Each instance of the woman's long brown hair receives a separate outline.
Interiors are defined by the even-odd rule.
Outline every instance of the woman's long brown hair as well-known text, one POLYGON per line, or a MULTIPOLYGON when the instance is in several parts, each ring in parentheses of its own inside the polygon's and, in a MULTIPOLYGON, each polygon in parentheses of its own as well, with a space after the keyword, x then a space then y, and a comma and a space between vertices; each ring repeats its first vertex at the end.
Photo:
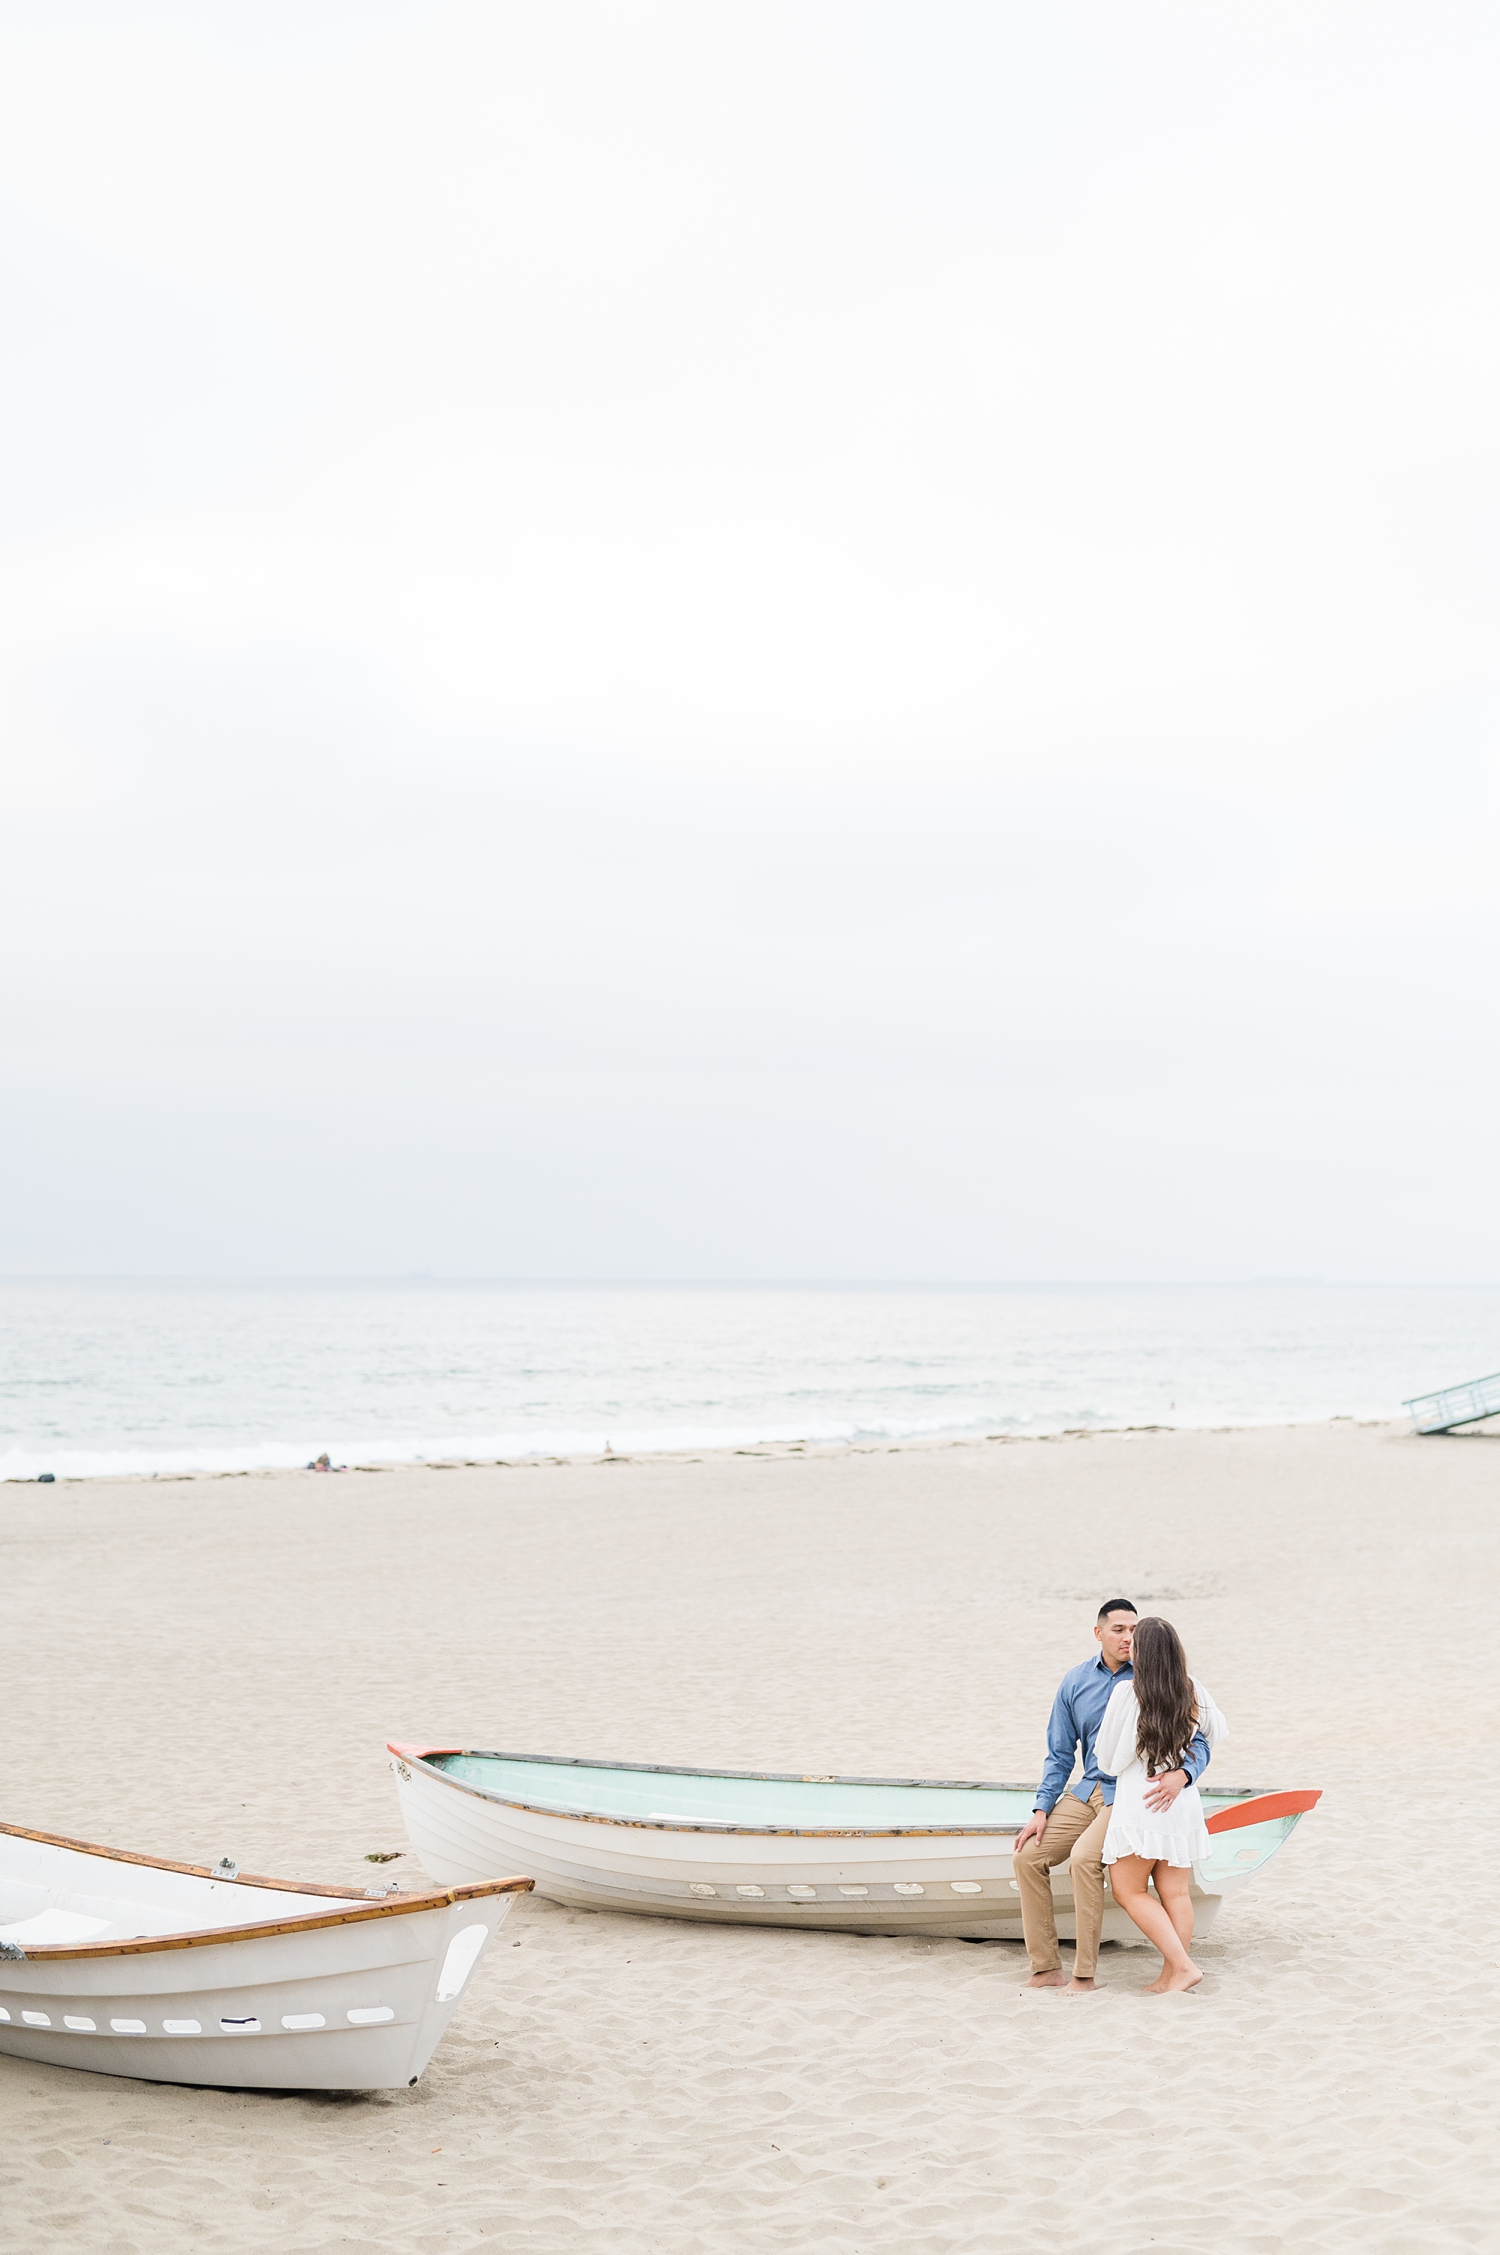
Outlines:
POLYGON ((1198 1724, 1195 1695, 1181 1640, 1169 1621, 1150 1616, 1137 1621, 1132 1646, 1133 1683, 1139 1711, 1136 1752, 1152 1775, 1159 1775, 1179 1766, 1198 1724))

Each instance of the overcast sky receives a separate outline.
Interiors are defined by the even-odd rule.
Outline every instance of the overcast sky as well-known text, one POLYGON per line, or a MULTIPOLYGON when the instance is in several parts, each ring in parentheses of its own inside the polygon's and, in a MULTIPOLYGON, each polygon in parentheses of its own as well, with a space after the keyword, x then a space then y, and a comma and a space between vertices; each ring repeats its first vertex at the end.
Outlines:
POLYGON ((8 3, 0 84, 5 354, 0 969, 5 1020, 0 1268, 9 1271, 1013 1279, 1500 1277, 1497 791, 1497 16, 1469 4, 675 4, 8 3))

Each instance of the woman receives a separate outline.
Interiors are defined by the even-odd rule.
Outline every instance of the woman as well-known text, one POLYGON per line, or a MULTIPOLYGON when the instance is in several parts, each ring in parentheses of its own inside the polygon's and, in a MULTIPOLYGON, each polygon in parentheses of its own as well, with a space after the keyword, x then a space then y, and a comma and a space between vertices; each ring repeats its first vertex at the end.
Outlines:
POLYGON ((1135 1625, 1132 1654, 1133 1678, 1114 1687, 1098 1732, 1096 1755, 1099 1771, 1116 1776, 1116 1791, 1102 1854, 1115 1900, 1163 1955, 1162 1971, 1145 1993, 1162 1994, 1194 1988, 1203 1976, 1187 1952, 1194 1934, 1190 1891, 1192 1866, 1207 1859, 1211 1849, 1197 1786, 1190 1781, 1167 1809, 1148 1809, 1145 1796, 1151 1782, 1178 1768, 1196 1730, 1202 1731, 1212 1749, 1228 1735, 1225 1720, 1204 1687, 1189 1675, 1181 1641, 1170 1622, 1147 1616, 1135 1625), (1154 1879, 1157 1900, 1147 1891, 1154 1879))

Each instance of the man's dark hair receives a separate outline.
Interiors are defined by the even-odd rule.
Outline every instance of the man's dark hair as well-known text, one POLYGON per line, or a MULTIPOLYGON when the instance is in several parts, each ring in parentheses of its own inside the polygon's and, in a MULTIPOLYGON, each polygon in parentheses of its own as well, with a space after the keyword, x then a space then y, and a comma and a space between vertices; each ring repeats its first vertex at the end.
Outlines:
POLYGON ((1127 1611, 1135 1615, 1139 1611, 1132 1601, 1117 1597, 1106 1602, 1102 1605, 1096 1618, 1098 1623, 1103 1623, 1109 1615, 1116 1611, 1127 1611))

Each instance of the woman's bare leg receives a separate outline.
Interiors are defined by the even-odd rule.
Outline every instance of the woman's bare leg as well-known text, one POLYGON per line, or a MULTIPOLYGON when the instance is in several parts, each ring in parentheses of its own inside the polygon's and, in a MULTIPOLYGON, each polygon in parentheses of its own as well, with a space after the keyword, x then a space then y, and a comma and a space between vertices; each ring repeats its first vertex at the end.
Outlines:
MULTIPOLYGON (((1194 1915, 1191 1897, 1191 1874, 1189 1869, 1159 1862, 1154 1865, 1152 1875, 1157 1896, 1173 1927, 1184 1954, 1189 1960, 1194 1931, 1194 1915)), ((1168 1979, 1168 1969, 1164 1964, 1163 1973, 1146 1993, 1166 1993, 1174 1984, 1168 1979)))
POLYGON ((1162 1972, 1146 1993, 1164 1993, 1189 1989, 1202 1979, 1201 1971, 1191 1959, 1168 1910, 1147 1891, 1152 1870, 1170 1869, 1135 1856, 1118 1858, 1110 1867, 1111 1888, 1116 1901, 1125 1909, 1139 1929, 1161 1951, 1163 1962, 1162 1972))

